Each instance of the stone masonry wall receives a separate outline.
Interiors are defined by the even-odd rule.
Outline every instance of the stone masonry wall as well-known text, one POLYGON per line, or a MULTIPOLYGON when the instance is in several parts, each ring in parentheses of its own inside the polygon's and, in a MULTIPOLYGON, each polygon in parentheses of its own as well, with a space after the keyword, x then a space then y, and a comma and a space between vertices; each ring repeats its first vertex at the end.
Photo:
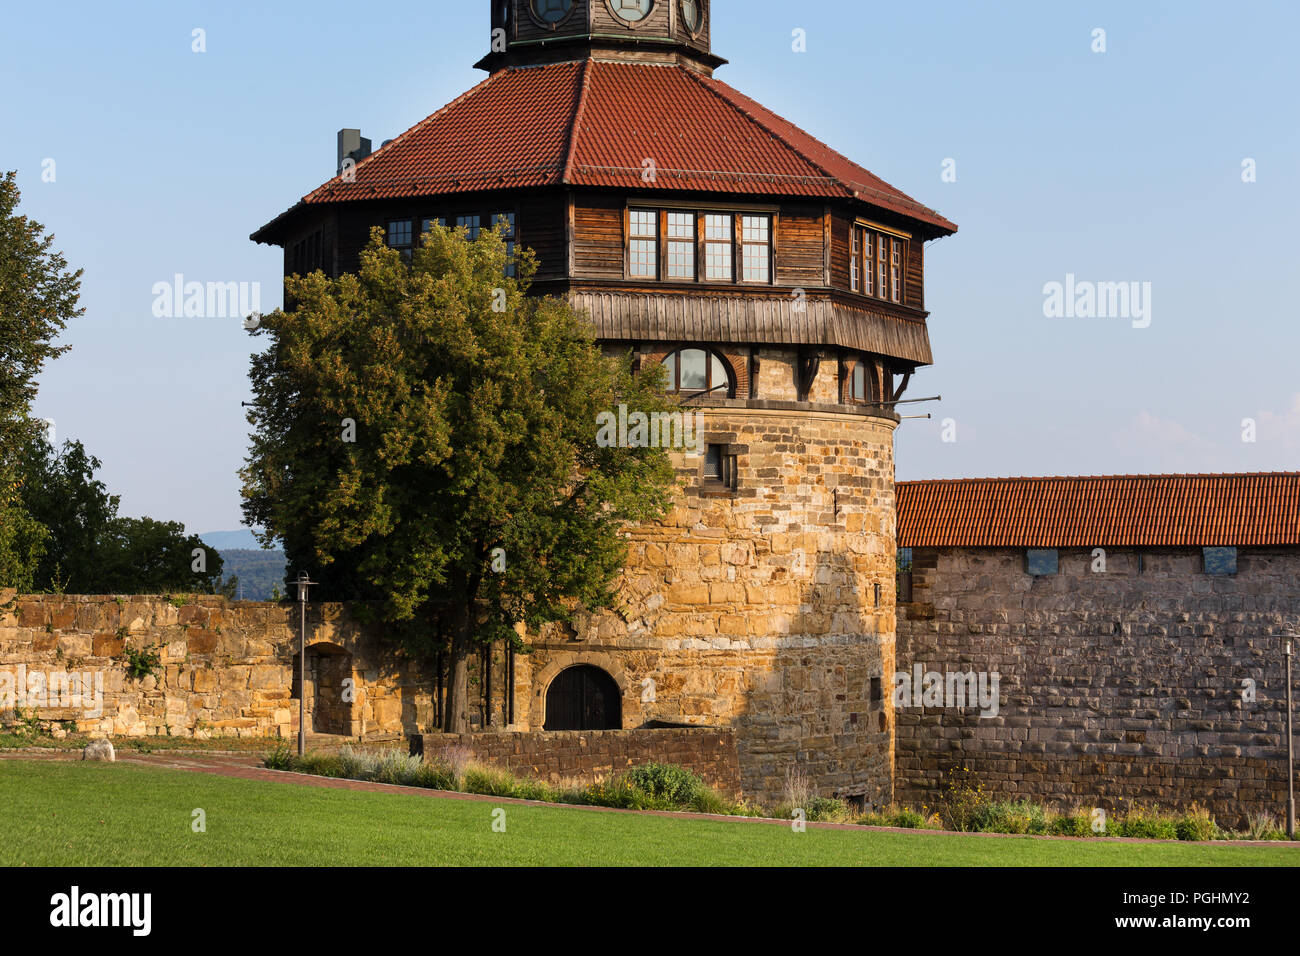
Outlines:
POLYGON ((740 779, 734 735, 731 730, 675 729, 644 729, 626 731, 580 731, 545 733, 479 733, 459 735, 435 734, 421 737, 421 752, 427 757, 444 756, 457 749, 474 754, 478 760, 524 775, 558 783, 569 781, 594 782, 626 768, 655 762, 676 764, 697 772, 713 788, 732 798, 740 793, 740 779))
MULTIPOLYGON (((291 604, 229 602, 220 597, 8 595, 0 595, 0 691, 22 687, 19 709, 60 733, 70 731, 132 736, 293 736, 297 732, 298 700, 293 699, 298 645, 298 608, 291 604), (41 690, 69 675, 98 675, 103 697, 97 706, 64 706, 41 690), (155 648, 162 661, 157 674, 133 680, 128 674, 125 649, 155 648)), ((308 617, 308 729, 357 737, 395 736, 428 726, 431 702, 424 677, 351 617, 341 604, 312 604, 308 617), (352 701, 343 700, 343 680, 353 680, 352 701)))
POLYGON ((858 413, 759 407, 733 402, 701 410, 705 442, 724 445, 737 456, 738 488, 733 491, 706 488, 700 474, 702 458, 676 457, 683 488, 665 521, 631 530, 629 561, 621 582, 621 611, 584 617, 575 629, 532 636, 532 653, 519 659, 516 674, 520 729, 543 727, 547 686, 561 670, 579 664, 597 665, 612 675, 622 691, 622 727, 631 728, 650 723, 735 729, 743 796, 762 803, 780 801, 788 771, 804 774, 817 794, 860 797, 871 803, 888 803, 892 794, 892 713, 881 683, 894 669, 894 601, 893 420, 858 413))
POLYGON ((1210 808, 1224 825, 1236 825, 1252 811, 1284 812, 1286 787, 1284 662, 1277 633, 1300 622, 1300 549, 1240 549, 1236 576, 1205 575, 1200 550, 1145 551, 1140 572, 1137 552, 1107 549, 1105 573, 1096 573, 1091 551, 1060 551, 1057 575, 1035 577, 1026 573, 1024 550, 915 550, 912 603, 899 610, 898 669, 910 674, 917 663, 932 671, 999 671, 1002 697, 997 717, 980 718, 977 708, 906 707, 898 711, 896 782, 899 801, 934 804, 948 769, 964 765, 999 795, 1110 809, 1140 804, 1180 809, 1194 802, 1210 808), (1246 681, 1253 681, 1256 700, 1243 699, 1246 681))

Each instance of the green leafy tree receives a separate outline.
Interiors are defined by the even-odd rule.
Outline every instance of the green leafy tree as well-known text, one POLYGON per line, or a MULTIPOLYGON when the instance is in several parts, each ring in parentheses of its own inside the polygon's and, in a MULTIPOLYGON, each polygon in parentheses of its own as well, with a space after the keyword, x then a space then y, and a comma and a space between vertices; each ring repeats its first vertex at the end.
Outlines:
POLYGON ((145 518, 118 517, 119 496, 110 494, 95 474, 102 462, 87 453, 80 441, 67 441, 58 452, 41 437, 28 442, 22 467, 22 507, 49 532, 33 578, 37 589, 69 593, 149 593, 216 591, 224 565, 218 551, 206 547, 197 535, 186 535, 182 524, 145 518), (194 549, 203 549, 201 571, 194 571, 194 549))
POLYGON ((251 448, 243 473, 246 523, 265 528, 264 541, 283 540, 291 576, 306 568, 321 582, 320 595, 370 600, 408 650, 426 654, 444 646, 450 651, 444 730, 466 730, 468 659, 476 644, 509 640, 522 650, 515 624, 534 628, 616 602, 613 581, 625 561, 624 525, 662 515, 675 474, 663 449, 599 447, 596 416, 621 402, 646 413, 677 408, 663 392, 662 373, 634 374, 630 362, 603 356, 584 317, 559 300, 525 296, 537 265, 526 249, 516 256, 517 279, 507 275, 507 253, 498 230, 486 230, 471 243, 463 231, 434 227, 409 262, 374 230, 357 272, 332 280, 320 273, 286 280, 286 297, 295 307, 264 317, 257 333, 270 336, 269 348, 252 358, 251 448))
POLYGON ((14 171, 0 177, 0 586, 32 591, 47 532, 21 505, 20 450, 45 430, 44 424, 32 416, 37 378, 45 363, 68 349, 53 342, 69 320, 83 314, 78 306, 81 271, 70 272, 63 256, 52 249, 53 235, 46 235, 43 226, 17 213, 20 196, 14 171))

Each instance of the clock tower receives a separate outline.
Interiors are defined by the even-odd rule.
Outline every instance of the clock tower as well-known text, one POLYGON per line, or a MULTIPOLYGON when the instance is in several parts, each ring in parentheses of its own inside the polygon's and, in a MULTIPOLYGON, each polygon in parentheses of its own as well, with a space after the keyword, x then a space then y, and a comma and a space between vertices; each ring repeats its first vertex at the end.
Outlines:
POLYGON ((492 0, 492 51, 476 65, 492 73, 510 67, 564 61, 587 56, 614 61, 679 65, 711 75, 713 70, 727 61, 713 55, 710 48, 710 0, 492 0))

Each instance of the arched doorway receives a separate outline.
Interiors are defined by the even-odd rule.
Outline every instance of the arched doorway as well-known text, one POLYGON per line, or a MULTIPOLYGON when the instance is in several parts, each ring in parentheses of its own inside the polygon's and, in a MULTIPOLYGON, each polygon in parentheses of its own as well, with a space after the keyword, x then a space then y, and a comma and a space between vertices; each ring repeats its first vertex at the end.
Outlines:
MULTIPOLYGON (((321 643, 307 647, 307 662, 306 725, 310 733, 351 736, 354 732, 353 719, 354 686, 351 654, 334 645, 321 643)), ((292 661, 292 683, 291 698, 303 699, 302 689, 299 685, 299 654, 294 654, 292 661)))
POLYGON ((617 684, 607 672, 592 665, 577 665, 561 671, 550 684, 546 696, 546 711, 544 731, 618 729, 622 728, 621 693, 617 684))

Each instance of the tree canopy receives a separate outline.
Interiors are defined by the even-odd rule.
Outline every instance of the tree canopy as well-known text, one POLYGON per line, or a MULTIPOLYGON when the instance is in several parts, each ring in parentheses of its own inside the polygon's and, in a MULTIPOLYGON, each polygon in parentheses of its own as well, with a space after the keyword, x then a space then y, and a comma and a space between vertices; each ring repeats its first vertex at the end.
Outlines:
POLYGON ((78 306, 81 271, 71 272, 64 257, 53 249, 53 237, 38 223, 17 212, 20 196, 14 171, 0 177, 0 587, 33 590, 36 570, 49 534, 21 505, 22 486, 18 471, 22 449, 45 432, 45 424, 33 416, 32 405, 37 391, 37 378, 45 363, 63 353, 69 346, 54 343, 68 321, 84 312, 78 306))
POLYGON ((293 306, 264 317, 255 333, 271 340, 252 361, 251 448, 243 474, 246 524, 266 528, 266 540, 283 539, 290 575, 306 569, 322 584, 316 593, 328 599, 369 599, 410 649, 426 652, 448 645, 451 664, 444 728, 465 730, 466 660, 475 642, 519 641, 514 627, 568 620, 578 608, 609 607, 616 599, 612 584, 625 560, 625 523, 659 517, 667 505, 674 472, 664 449, 603 447, 596 442, 597 416, 621 402, 648 414, 676 408, 663 391, 661 373, 635 374, 630 358, 604 357, 586 320, 563 301, 526 295, 537 265, 527 249, 510 258, 498 230, 486 230, 471 242, 463 230, 434 226, 410 258, 385 246, 378 228, 361 256, 359 272, 331 279, 320 273, 286 279, 286 299, 293 306))

